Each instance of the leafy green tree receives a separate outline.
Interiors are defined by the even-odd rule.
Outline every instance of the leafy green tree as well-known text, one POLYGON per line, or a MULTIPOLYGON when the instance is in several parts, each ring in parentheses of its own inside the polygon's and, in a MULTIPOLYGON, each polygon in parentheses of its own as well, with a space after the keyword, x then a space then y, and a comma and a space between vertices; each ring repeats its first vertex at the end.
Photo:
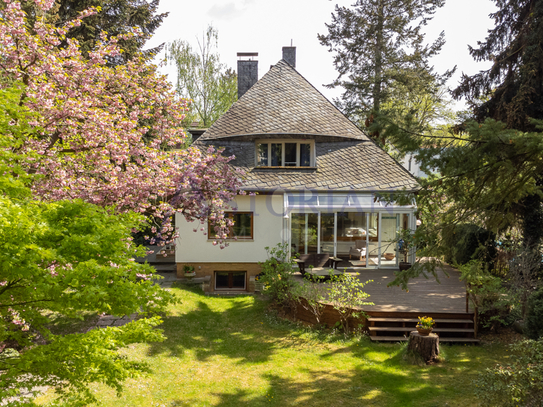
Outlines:
MULTIPOLYGON (((207 191, 225 198, 229 193, 213 186, 214 179, 222 187, 228 177, 212 175, 215 157, 203 159, 198 149, 188 149, 179 153, 170 148, 183 140, 180 125, 184 103, 175 99, 163 79, 139 57, 117 66, 107 66, 105 57, 118 55, 115 39, 98 46, 91 59, 83 58, 75 40, 62 50, 57 47, 71 27, 77 26, 81 19, 59 28, 49 24, 43 19, 29 20, 19 1, 3 0, 0 24, 0 46, 2 53, 0 99, 0 268, 0 400, 17 405, 21 390, 31 390, 37 386, 51 386, 68 406, 89 405, 95 400, 88 387, 89 383, 100 382, 119 390, 125 378, 138 376, 148 370, 144 364, 126 359, 119 350, 130 343, 163 340, 162 332, 153 328, 161 322, 157 316, 174 298, 154 283, 153 268, 134 262, 144 252, 133 245, 131 232, 144 226, 146 207, 162 211, 162 219, 172 213, 170 197, 181 188, 175 204, 180 210, 201 214, 195 207, 199 201, 188 187, 201 191, 202 203, 209 210, 207 191), (137 317, 125 326, 59 334, 54 328, 53 320, 79 318, 89 314, 96 316, 103 314, 137 317), (140 194, 145 188, 143 181, 146 173, 150 175, 148 187, 151 194, 140 194), (118 187, 127 192, 125 201, 111 189, 118 187), (151 126, 140 126, 141 119, 154 119, 151 126), (199 162, 209 166, 200 177, 199 162), (188 179, 186 184, 175 177, 182 174, 188 179), (163 170, 170 171, 168 176, 156 177, 163 170), (161 200, 159 209, 152 199, 161 200), (150 141, 144 137, 150 133, 154 136, 150 141), (124 176, 131 177, 129 182, 121 181, 124 176), (198 185, 199 180, 205 183, 205 188, 198 185)), ((35 1, 35 15, 47 15, 52 0, 35 1)))
POLYGON ((217 52, 218 36, 217 30, 209 25, 202 39, 198 41, 198 51, 194 50, 187 41, 177 40, 166 46, 167 60, 176 65, 177 71, 177 90, 178 94, 191 100, 191 112, 187 116, 186 123, 199 122, 199 127, 209 127, 223 114, 224 114, 237 99, 237 74, 222 63, 217 52))
POLYGON ((87 385, 92 382, 102 382, 120 391, 124 378, 137 376, 149 370, 145 365, 122 358, 118 352, 120 348, 135 342, 163 340, 162 332, 153 328, 161 322, 158 317, 136 320, 122 327, 61 335, 52 333, 53 318, 82 318, 82 312, 106 313, 120 316, 135 314, 152 316, 172 301, 172 296, 153 283, 153 269, 149 266, 136 263, 134 257, 143 253, 131 244, 131 228, 139 227, 144 218, 134 213, 116 214, 112 211, 78 200, 50 203, 34 199, 28 185, 36 175, 28 175, 24 170, 25 163, 34 159, 32 154, 20 154, 21 140, 39 135, 39 130, 27 124, 36 116, 19 103, 22 85, 0 90, 0 234, 2 249, 0 256, 0 400, 6 400, 19 395, 22 389, 31 394, 36 386, 52 386, 70 406, 87 405, 95 400, 87 385))
MULTIPOLYGON (((334 64, 339 74, 338 78, 329 86, 333 88, 338 86, 346 89, 340 99, 336 101, 341 110, 352 120, 360 126, 364 124, 368 126, 380 115, 384 113, 383 109, 408 100, 413 100, 414 95, 428 95, 427 99, 442 96, 441 86, 451 73, 440 76, 433 72, 427 61, 439 52, 444 43, 443 32, 433 44, 425 45, 422 29, 438 8, 444 4, 443 0, 422 1, 418 0, 359 0, 350 8, 337 6, 332 16, 332 23, 327 25, 328 35, 319 35, 320 42, 335 53, 334 64)), ((379 131, 374 128, 372 132, 375 137, 379 131)), ((422 113, 418 119, 426 119, 422 113)), ((407 106, 408 110, 412 111, 413 106, 407 106)))

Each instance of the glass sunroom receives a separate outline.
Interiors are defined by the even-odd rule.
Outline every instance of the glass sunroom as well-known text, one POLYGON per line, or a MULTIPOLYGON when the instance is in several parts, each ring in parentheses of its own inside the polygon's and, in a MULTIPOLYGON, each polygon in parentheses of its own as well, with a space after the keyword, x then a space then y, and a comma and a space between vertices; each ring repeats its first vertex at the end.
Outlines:
POLYGON ((406 261, 414 262, 414 254, 404 255, 398 252, 395 240, 401 230, 412 230, 416 229, 415 206, 401 206, 379 201, 373 193, 323 193, 287 193, 284 197, 286 229, 291 256, 306 254, 325 254, 342 259, 342 267, 346 264, 350 267, 387 268, 398 268, 400 262, 406 261))

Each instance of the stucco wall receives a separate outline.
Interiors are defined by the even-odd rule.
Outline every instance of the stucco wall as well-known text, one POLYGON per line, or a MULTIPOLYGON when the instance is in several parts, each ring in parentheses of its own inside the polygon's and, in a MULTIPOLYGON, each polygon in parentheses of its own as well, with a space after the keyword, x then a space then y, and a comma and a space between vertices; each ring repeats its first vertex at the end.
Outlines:
POLYGON ((238 210, 244 212, 249 211, 254 213, 254 239, 249 241, 240 240, 236 241, 229 241, 229 246, 224 249, 220 249, 219 245, 214 246, 212 241, 200 230, 202 225, 207 232, 207 222, 203 225, 197 222, 187 222, 182 215, 176 214, 176 224, 178 228, 180 237, 177 241, 176 250, 176 263, 216 262, 225 263, 254 263, 260 261, 264 261, 267 257, 265 249, 266 246, 272 247, 281 242, 283 237, 283 194, 274 195, 240 196, 236 199, 238 210), (195 233, 193 229, 198 229, 195 233))

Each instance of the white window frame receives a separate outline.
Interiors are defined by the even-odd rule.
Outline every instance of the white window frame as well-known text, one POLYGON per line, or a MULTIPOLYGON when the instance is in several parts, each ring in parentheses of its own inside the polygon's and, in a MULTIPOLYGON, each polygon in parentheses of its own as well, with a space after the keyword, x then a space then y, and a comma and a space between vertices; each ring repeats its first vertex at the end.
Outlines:
POLYGON ((314 140, 294 139, 264 139, 255 141, 255 167, 264 168, 312 168, 316 167, 316 157, 315 144, 314 140), (259 165, 258 154, 259 150, 257 146, 266 144, 268 147, 268 164, 270 163, 271 157, 271 144, 282 144, 282 154, 281 161, 283 165, 277 166, 266 165, 266 166, 259 165), (285 155, 286 151, 285 146, 286 143, 296 143, 296 166, 285 166, 285 155), (310 166, 300 166, 300 144, 310 144, 310 166))

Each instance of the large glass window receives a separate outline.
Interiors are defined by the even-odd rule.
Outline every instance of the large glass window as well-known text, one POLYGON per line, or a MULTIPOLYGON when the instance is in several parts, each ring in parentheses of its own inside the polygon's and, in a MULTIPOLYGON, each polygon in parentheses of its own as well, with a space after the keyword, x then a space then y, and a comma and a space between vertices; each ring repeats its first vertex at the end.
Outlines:
POLYGON ((295 213, 291 215, 291 251, 292 255, 299 254, 304 254, 317 253, 318 235, 318 214, 308 213, 295 213))
POLYGON ((400 224, 400 215, 383 214, 381 218, 381 266, 395 266, 397 263, 397 256, 395 239, 396 239, 400 224))
POLYGON ((337 257, 349 257, 350 260, 356 261, 356 265, 365 265, 367 249, 366 244, 367 237, 366 214, 364 213, 346 212, 337 212, 337 257))
MULTIPOLYGON (((233 220, 233 225, 228 236, 228 239, 253 239, 253 232, 254 228, 253 221, 254 217, 252 212, 226 212, 224 216, 233 220)), ((208 235, 210 239, 215 238, 216 234, 214 223, 208 222, 208 235)))
POLYGON ((329 254, 330 256, 334 256, 334 238, 335 236, 334 213, 321 213, 321 235, 320 237, 321 251, 319 252, 329 254))
POLYGON ((280 142, 276 141, 261 141, 256 143, 257 166, 264 167, 308 167, 312 166, 312 153, 313 143, 309 142, 291 141, 280 142))
POLYGON ((367 261, 368 266, 379 266, 380 249, 379 244, 379 214, 374 213, 369 214, 368 235, 367 261))

